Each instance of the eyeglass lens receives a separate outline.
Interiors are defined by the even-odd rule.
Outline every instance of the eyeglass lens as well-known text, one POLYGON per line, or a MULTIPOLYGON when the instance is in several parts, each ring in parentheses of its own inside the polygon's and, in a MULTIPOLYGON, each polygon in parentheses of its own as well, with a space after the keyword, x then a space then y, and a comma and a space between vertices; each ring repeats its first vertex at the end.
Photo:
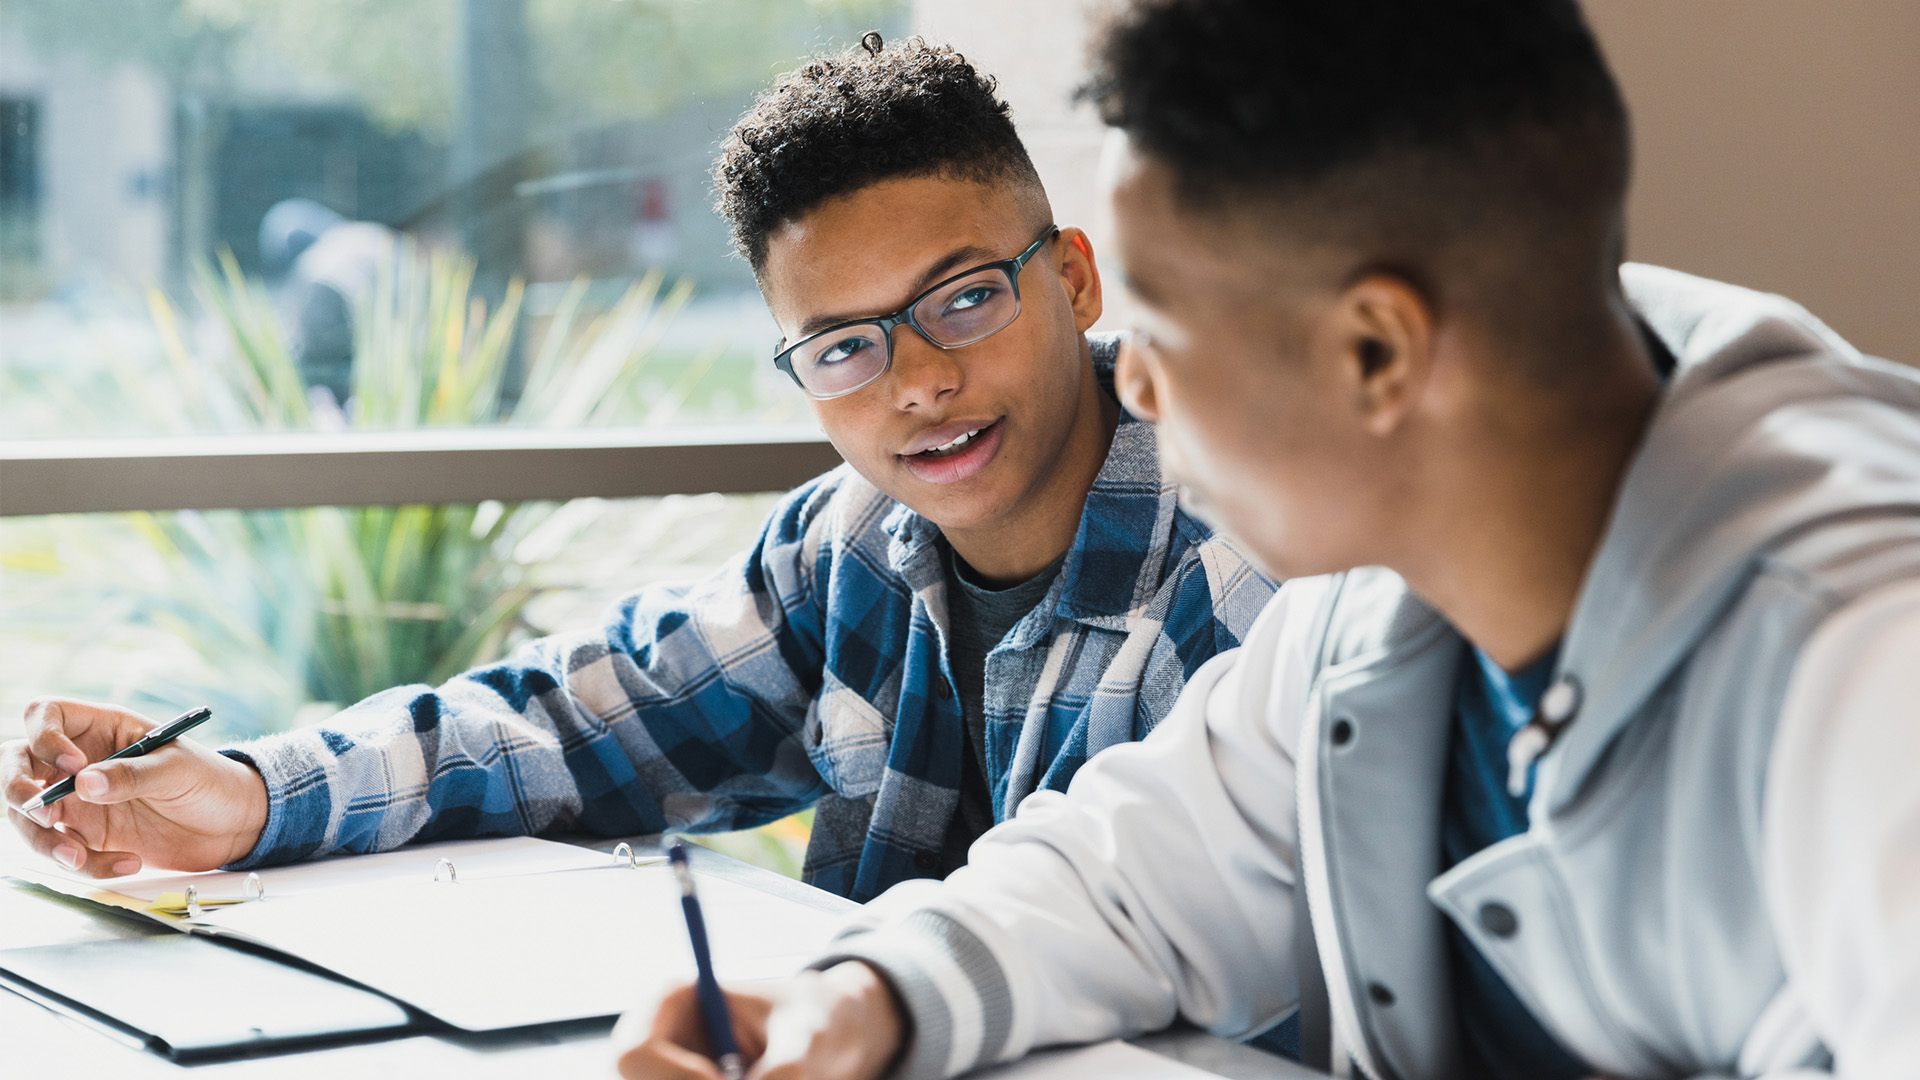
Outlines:
MULTIPOLYGON (((944 284, 918 301, 912 309, 913 321, 931 342, 945 348, 957 348, 983 339, 1009 326, 1019 314, 1019 301, 1007 272, 994 267, 973 273, 944 284)), ((877 377, 888 363, 889 345, 880 326, 869 323, 846 327, 805 342, 790 357, 795 376, 810 393, 827 396, 848 392, 877 377)))

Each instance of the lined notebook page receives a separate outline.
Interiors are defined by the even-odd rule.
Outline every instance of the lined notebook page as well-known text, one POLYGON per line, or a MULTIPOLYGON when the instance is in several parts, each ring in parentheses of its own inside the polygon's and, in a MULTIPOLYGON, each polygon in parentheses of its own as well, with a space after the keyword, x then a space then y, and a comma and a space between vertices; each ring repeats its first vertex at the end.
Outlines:
MULTIPOLYGON (((692 979, 694 967, 677 889, 668 867, 607 868, 602 855, 599 870, 470 880, 463 865, 458 884, 420 879, 283 897, 208 911, 200 921, 295 955, 399 998, 457 1027, 476 1031, 620 1014, 661 979, 692 979)), ((788 975, 822 952, 842 918, 717 878, 696 876, 718 977, 740 981, 788 975)))

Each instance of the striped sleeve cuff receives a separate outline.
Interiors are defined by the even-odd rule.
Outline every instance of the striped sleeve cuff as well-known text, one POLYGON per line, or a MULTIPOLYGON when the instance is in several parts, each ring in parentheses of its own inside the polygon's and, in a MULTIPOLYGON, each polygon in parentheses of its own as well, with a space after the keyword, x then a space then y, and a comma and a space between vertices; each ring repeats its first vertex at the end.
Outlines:
POLYGON ((323 844, 329 823, 331 801, 325 783, 325 762, 317 755, 306 751, 295 737, 282 736, 264 739, 219 751, 224 755, 253 767, 262 776, 268 795, 268 818, 258 842, 248 856, 222 869, 240 870, 295 861, 316 855, 323 844))
POLYGON ((811 965, 820 970, 853 959, 875 967, 889 982, 910 1015, 910 1043, 893 1075, 894 1080, 943 1080, 1004 1058, 1013 1021, 1011 994, 1006 976, 984 943, 960 923, 937 911, 923 910, 882 931, 857 932, 835 942, 835 951, 811 965))

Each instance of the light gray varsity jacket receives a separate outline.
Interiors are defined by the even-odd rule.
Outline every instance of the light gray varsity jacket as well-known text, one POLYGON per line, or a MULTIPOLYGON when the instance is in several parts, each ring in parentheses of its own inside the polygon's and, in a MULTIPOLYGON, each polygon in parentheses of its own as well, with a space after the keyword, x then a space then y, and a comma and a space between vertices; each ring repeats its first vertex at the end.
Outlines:
POLYGON ((1334 1070, 1402 1080, 1460 1075, 1443 919, 1461 927, 1549 1029, 1596 1070, 1617 1077, 1920 1075, 1920 378, 1857 353, 1794 304, 1653 267, 1626 268, 1628 297, 1681 363, 1627 476, 1562 647, 1557 676, 1578 708, 1539 768, 1528 830, 1440 874, 1440 793, 1461 638, 1394 575, 1378 568, 1288 584, 1237 650, 1206 665, 1152 738, 1096 757, 1065 793, 1038 793, 972 849, 969 866, 942 883, 905 883, 873 902, 823 962, 860 957, 887 972, 911 1010, 914 1034, 902 1075, 944 1077, 1046 1045, 1152 1030, 1180 1018, 1235 1038, 1276 1024, 1296 1009, 1295 888, 1301 888, 1328 994, 1334 1070))

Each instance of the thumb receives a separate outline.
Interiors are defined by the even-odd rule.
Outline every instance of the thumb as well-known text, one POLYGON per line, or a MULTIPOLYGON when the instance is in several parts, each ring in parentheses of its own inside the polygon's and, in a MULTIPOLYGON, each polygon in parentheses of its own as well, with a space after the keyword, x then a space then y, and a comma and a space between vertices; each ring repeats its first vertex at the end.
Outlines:
POLYGON ((195 760, 190 756, 165 753, 158 753, 136 758, 104 761, 87 767, 75 775, 75 793, 84 802, 103 805, 111 805, 142 799, 163 799, 177 797, 190 786, 190 772, 195 760))

